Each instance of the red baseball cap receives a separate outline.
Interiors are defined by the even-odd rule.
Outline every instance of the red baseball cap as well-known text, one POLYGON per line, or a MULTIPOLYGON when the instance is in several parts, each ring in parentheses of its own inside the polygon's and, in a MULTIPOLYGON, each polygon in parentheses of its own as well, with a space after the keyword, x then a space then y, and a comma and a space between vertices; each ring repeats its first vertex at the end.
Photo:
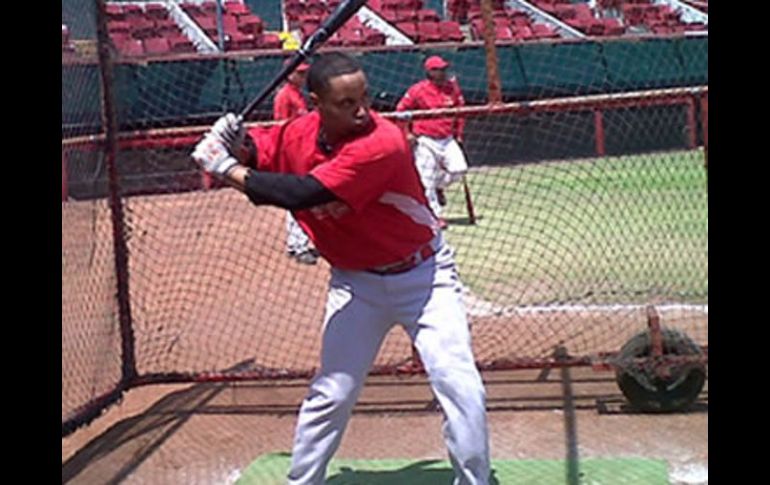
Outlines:
POLYGON ((449 63, 439 56, 437 54, 426 59, 424 66, 426 70, 439 69, 443 69, 449 66, 449 63))

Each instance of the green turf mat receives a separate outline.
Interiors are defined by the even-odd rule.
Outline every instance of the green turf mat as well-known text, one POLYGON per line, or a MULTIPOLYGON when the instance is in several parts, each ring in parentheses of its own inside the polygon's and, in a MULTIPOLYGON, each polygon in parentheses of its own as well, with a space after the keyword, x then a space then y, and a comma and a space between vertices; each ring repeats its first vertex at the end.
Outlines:
MULTIPOLYGON (((419 461, 404 459, 374 460, 350 460, 341 459, 332 461, 327 471, 327 485, 451 485, 454 475, 448 461, 434 460, 419 461)), ((635 458, 592 458, 579 461, 579 485, 663 485, 669 483, 666 462, 662 460, 635 458)), ((492 460, 492 485, 568 485, 567 469, 565 460, 492 460)), ((285 484, 290 458, 285 452, 260 456, 244 470, 236 485, 262 485, 285 484)))

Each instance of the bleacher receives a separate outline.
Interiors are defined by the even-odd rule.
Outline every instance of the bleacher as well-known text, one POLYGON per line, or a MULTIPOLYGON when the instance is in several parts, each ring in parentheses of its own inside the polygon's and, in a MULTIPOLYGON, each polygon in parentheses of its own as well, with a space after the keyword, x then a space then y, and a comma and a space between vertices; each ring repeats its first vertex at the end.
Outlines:
MULTIPOLYGON (((583 37, 623 36, 641 34, 664 35, 707 31, 708 0, 681 0, 691 11, 687 17, 664 2, 655 3, 651 0, 531 0, 520 9, 510 8, 517 3, 503 0, 492 0, 492 16, 496 41, 516 43, 544 39, 559 39, 568 30, 568 35, 583 37)), ((108 33, 117 51, 123 56, 159 56, 182 53, 215 52, 221 51, 217 19, 217 3, 213 0, 183 0, 179 2, 107 2, 106 7, 108 33)), ((445 13, 427 7, 426 0, 369 0, 364 7, 382 22, 363 21, 355 15, 326 42, 329 47, 389 46, 393 31, 399 33, 404 42, 418 44, 442 42, 458 43, 482 41, 485 29, 480 0, 444 0, 445 13)), ((277 31, 283 31, 282 37, 293 35, 296 41, 303 42, 339 4, 342 0, 280 0, 283 14, 283 26, 274 26, 271 32, 264 21, 242 0, 226 0, 222 5, 223 51, 266 49, 282 49, 283 42, 277 31)), ((62 55, 75 53, 67 25, 62 23, 62 55)))

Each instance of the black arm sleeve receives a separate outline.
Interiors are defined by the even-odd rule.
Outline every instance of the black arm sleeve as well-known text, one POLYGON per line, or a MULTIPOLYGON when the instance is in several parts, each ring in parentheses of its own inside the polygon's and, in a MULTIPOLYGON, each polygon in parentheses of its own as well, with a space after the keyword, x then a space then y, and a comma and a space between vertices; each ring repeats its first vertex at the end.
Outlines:
POLYGON ((275 173, 255 171, 250 169, 245 181, 245 192, 251 202, 257 205, 272 205, 291 210, 301 210, 337 200, 336 196, 311 175, 300 176, 292 174, 275 173))

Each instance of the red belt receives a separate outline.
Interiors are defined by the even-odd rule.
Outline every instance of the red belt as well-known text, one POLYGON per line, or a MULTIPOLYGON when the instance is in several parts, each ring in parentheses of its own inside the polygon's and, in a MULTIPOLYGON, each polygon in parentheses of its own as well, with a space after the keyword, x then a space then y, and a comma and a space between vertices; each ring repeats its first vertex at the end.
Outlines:
POLYGON ((396 274, 406 272, 416 267, 420 264, 434 255, 435 251, 431 244, 429 242, 419 250, 403 260, 398 262, 366 270, 369 272, 381 275, 385 275, 396 274))

